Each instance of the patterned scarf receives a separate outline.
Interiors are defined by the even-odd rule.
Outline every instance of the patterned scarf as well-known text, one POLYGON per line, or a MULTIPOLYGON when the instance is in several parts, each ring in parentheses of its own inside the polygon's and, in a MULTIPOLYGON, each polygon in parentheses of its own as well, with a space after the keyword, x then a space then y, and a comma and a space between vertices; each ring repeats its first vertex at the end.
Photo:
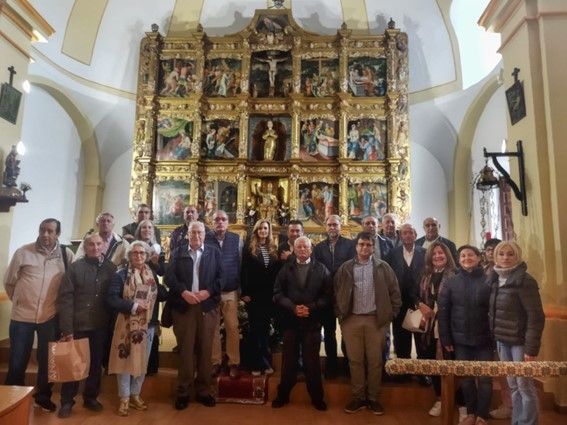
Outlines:
POLYGON ((145 373, 147 368, 147 331, 157 296, 157 287, 152 270, 145 264, 141 270, 129 268, 124 287, 122 297, 147 307, 146 312, 140 315, 135 315, 119 313, 115 325, 111 348, 109 364, 109 373, 129 374, 133 376, 139 376, 145 373))

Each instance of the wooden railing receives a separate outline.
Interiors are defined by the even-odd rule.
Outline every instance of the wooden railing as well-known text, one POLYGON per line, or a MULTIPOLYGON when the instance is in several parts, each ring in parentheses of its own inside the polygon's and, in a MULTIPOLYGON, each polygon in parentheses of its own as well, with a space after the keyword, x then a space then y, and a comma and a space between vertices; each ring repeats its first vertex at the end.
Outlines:
POLYGON ((441 376, 441 399, 442 403, 441 424, 446 425, 453 424, 455 385, 455 377, 464 376, 487 376, 492 377, 513 376, 534 377, 567 376, 567 362, 543 361, 517 362, 483 361, 426 360, 404 359, 387 360, 385 368, 387 372, 394 375, 405 374, 430 376, 435 375, 441 376))

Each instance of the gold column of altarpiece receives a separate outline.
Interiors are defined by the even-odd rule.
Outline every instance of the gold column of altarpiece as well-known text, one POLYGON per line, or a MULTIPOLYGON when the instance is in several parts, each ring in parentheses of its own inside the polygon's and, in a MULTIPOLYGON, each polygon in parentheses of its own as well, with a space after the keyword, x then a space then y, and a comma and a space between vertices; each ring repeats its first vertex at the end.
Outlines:
POLYGON ((153 204, 155 222, 167 232, 182 222, 182 206, 188 203, 198 204, 205 221, 210 221, 212 211, 221 207, 229 212, 231 228, 242 231, 260 217, 270 219, 274 225, 285 225, 289 218, 303 219, 308 234, 323 233, 325 216, 332 213, 341 215, 346 232, 357 232, 362 217, 371 214, 379 217, 387 211, 394 211, 404 221, 410 213, 410 183, 408 129, 408 38, 391 20, 383 35, 357 35, 344 25, 332 36, 310 33, 298 27, 289 10, 257 10, 248 27, 231 36, 208 37, 201 26, 184 38, 162 37, 156 24, 142 39, 137 91, 136 118, 129 206, 133 209, 141 202, 153 204))

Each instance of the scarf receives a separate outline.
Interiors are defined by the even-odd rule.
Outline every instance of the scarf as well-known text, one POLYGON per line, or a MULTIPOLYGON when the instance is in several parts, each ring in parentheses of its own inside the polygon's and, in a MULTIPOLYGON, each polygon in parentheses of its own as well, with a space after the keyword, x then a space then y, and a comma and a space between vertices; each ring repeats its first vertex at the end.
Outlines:
POLYGON ((504 286, 508 278, 511 274, 521 263, 520 263, 508 268, 504 268, 496 266, 496 264, 493 268, 493 271, 497 274, 499 278, 498 281, 498 286, 500 287, 504 286))
POLYGON ((145 264, 141 270, 129 268, 127 274, 122 295, 123 299, 130 300, 141 305, 145 305, 147 309, 145 313, 138 315, 119 313, 116 320, 112 342, 109 363, 109 373, 127 374, 138 376, 145 374, 147 367, 147 331, 157 296, 157 287, 152 270, 145 264))

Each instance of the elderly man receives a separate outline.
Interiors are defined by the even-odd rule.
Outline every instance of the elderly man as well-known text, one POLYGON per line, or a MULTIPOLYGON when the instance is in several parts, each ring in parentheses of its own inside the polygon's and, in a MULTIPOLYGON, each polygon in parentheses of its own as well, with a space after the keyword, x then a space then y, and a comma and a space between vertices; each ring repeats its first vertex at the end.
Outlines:
MULTIPOLYGON (((98 215, 96 219, 97 232, 102 239, 102 253, 104 257, 113 263, 118 267, 126 263, 126 250, 129 244, 126 240, 113 231, 115 225, 114 216, 108 212, 103 212, 98 215)), ((84 240, 79 246, 76 253, 76 258, 81 258, 85 256, 84 240)))
POLYGON ((426 249, 428 248, 431 243, 438 240, 446 245, 449 249, 451 253, 456 264, 458 264, 458 256, 455 244, 450 240, 439 235, 439 231, 441 226, 436 218, 432 217, 428 217, 423 221, 423 226, 425 233, 425 235, 415 241, 416 245, 421 246, 426 249))
POLYGON ((355 240, 356 257, 343 263, 336 273, 334 279, 335 309, 349 356, 349 361, 353 399, 345 407, 345 412, 352 413, 367 407, 377 416, 385 413, 378 399, 382 370, 382 355, 386 332, 392 320, 398 313, 401 304, 399 288, 393 271, 388 264, 374 255, 374 236, 367 232, 360 232, 355 240))
MULTIPOLYGON (((217 210, 213 215, 214 231, 207 234, 205 242, 218 248, 222 254, 223 275, 221 281, 221 291, 220 312, 222 316, 226 333, 226 353, 228 358, 229 376, 235 380, 239 375, 240 353, 240 340, 238 316, 238 304, 240 288, 240 267, 243 243, 239 235, 228 230, 228 216, 225 211, 217 210)), ((220 315, 213 341, 212 354, 213 376, 220 374, 222 362, 222 355, 220 333, 220 315)))
MULTIPOLYGON (((199 217, 198 208, 194 205, 189 205, 183 209, 183 214, 184 224, 176 228, 171 232, 170 239, 170 256, 172 256, 179 246, 186 245, 187 241, 188 226, 193 222, 198 221, 199 217)), ((205 232, 208 233, 209 229, 205 226, 205 232)))
POLYGON ((402 328, 402 323, 408 308, 415 308, 416 303, 419 292, 418 289, 422 270, 424 266, 424 259, 426 250, 415 243, 417 234, 415 229, 410 223, 405 223, 400 228, 400 237, 403 244, 391 251, 386 260, 395 272, 401 293, 402 305, 399 313, 393 322, 394 345, 396 354, 398 358, 410 358, 411 354, 412 333, 402 328))
POLYGON ((402 244, 397 226, 398 221, 397 216, 393 213, 385 213, 382 218, 382 229, 379 234, 384 238, 388 240, 392 243, 394 249, 402 244))
POLYGON ((297 367, 299 351, 301 351, 306 379, 307 389, 311 398, 312 405, 318 410, 328 410, 323 398, 323 389, 321 375, 319 353, 321 324, 322 314, 330 303, 331 287, 331 280, 329 272, 324 265, 311 258, 312 247, 310 239, 302 235, 294 241, 294 260, 287 261, 278 274, 274 287, 274 302, 283 309, 282 325, 283 329, 283 348, 281 380, 278 389, 277 397, 272 401, 272 407, 279 408, 288 403, 290 393, 297 380, 297 367))
POLYGON ((294 243, 296 239, 304 234, 304 230, 303 223, 299 220, 290 220, 287 230, 287 240, 279 244, 278 249, 278 255, 281 261, 287 261, 293 253, 294 247, 294 243))
POLYGON ((180 363, 178 373, 178 384, 175 408, 180 411, 188 407, 191 388, 195 385, 196 400, 206 406, 213 407, 216 401, 211 394, 211 365, 212 345, 218 318, 218 307, 221 291, 222 264, 221 251, 210 245, 205 245, 205 226, 202 222, 192 221, 187 228, 188 245, 180 246, 173 255, 173 260, 165 276, 165 282, 170 288, 170 298, 172 302, 173 327, 179 343, 180 363), (197 375, 195 379, 194 368, 197 364, 197 375))
POLYGON ((370 233, 374 240, 374 255, 383 260, 393 248, 392 243, 388 239, 384 238, 378 234, 378 221, 376 217, 369 215, 364 217, 362 223, 363 231, 370 233))
MULTIPOLYGON (((110 317, 104 303, 110 282, 116 270, 116 266, 109 261, 105 260, 102 254, 103 240, 96 232, 86 237, 84 244, 85 250, 85 257, 79 259, 70 265, 62 280, 57 301, 57 306, 59 317, 59 325, 63 339, 67 340, 85 338, 89 338, 90 356, 90 365, 89 374, 85 382, 83 393, 84 407, 93 411, 100 411, 103 407, 101 403, 97 401, 100 389, 102 364, 104 354, 104 348, 107 344, 110 317)), ((61 419, 70 416, 79 387, 79 382, 67 382, 62 384, 61 391, 61 407, 58 414, 61 419)))
MULTIPOLYGON (((313 257, 318 261, 324 264, 330 272, 332 279, 340 266, 346 261, 353 258, 356 254, 354 243, 355 242, 340 235, 341 229, 341 218, 337 215, 329 215, 325 221, 327 238, 316 245, 313 251, 313 257)), ((331 303, 328 308, 323 312, 322 323, 324 330, 324 339, 326 359, 325 366, 325 376, 330 379, 335 377, 337 373, 337 352, 336 329, 336 317, 331 303)))
POLYGON ((35 243, 25 245, 16 250, 6 272, 4 282, 5 290, 9 298, 13 303, 9 328, 10 356, 5 385, 25 385, 25 373, 31 353, 35 335, 37 332, 37 356, 38 366, 35 402, 45 410, 52 412, 56 411, 56 405, 51 401, 52 385, 48 383, 47 365, 48 361, 48 343, 58 338, 56 301, 62 277, 69 264, 73 261, 73 254, 71 250, 59 244, 58 240, 61 230, 60 222, 52 217, 42 221, 39 227, 39 235, 35 243))
MULTIPOLYGON (((122 236, 126 241, 131 242, 135 239, 135 233, 139 223, 144 220, 153 220, 152 214, 152 210, 150 206, 144 203, 138 205, 136 212, 136 221, 132 222, 127 225, 122 227, 122 236)), ((158 227, 154 227, 154 234, 157 242, 161 244, 161 233, 158 227)))

